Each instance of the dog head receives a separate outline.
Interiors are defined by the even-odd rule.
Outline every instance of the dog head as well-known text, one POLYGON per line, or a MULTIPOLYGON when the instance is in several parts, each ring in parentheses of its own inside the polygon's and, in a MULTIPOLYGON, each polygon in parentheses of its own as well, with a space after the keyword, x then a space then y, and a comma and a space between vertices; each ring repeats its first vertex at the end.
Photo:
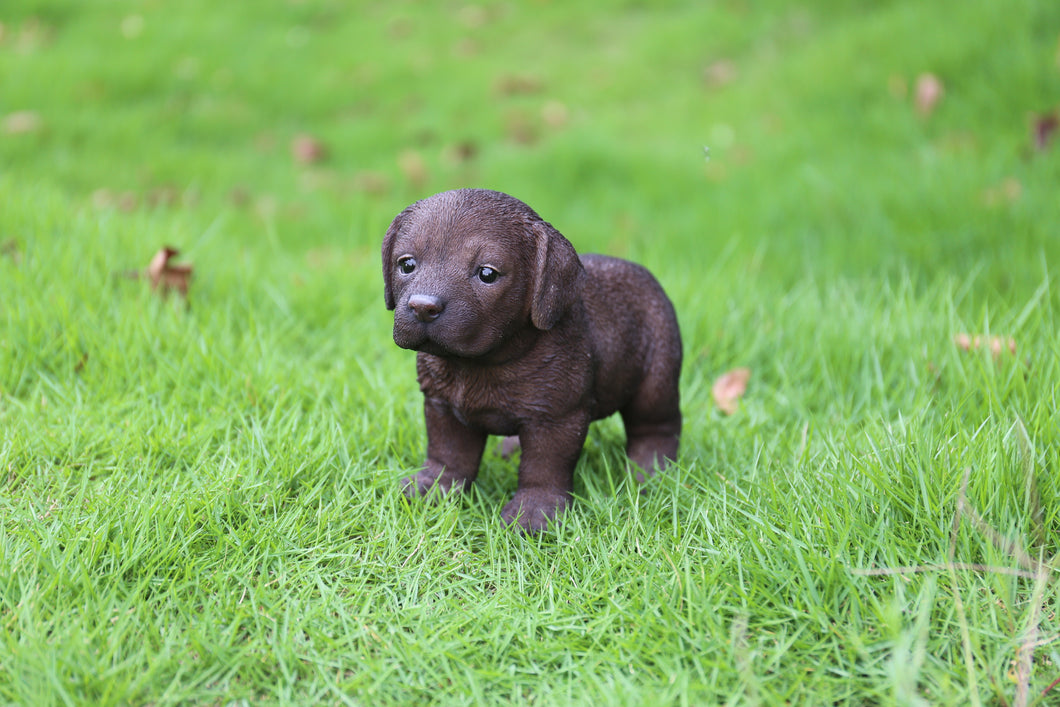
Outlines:
POLYGON ((395 310, 394 339, 399 346, 444 357, 479 358, 497 350, 514 335, 527 329, 548 330, 556 325, 577 298, 583 267, 571 243, 523 202, 500 192, 477 189, 462 189, 437 194, 410 205, 393 220, 384 238, 382 253, 386 308, 395 310))

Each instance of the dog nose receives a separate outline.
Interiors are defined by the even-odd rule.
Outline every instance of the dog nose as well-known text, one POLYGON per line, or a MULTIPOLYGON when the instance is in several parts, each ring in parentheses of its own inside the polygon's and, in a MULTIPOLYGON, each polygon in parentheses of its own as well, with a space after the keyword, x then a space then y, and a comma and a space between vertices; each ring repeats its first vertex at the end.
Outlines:
POLYGON ((408 305, 413 311, 418 319, 423 322, 430 322, 436 319, 443 311, 445 306, 443 301, 438 297, 432 295, 414 294, 408 299, 408 305))

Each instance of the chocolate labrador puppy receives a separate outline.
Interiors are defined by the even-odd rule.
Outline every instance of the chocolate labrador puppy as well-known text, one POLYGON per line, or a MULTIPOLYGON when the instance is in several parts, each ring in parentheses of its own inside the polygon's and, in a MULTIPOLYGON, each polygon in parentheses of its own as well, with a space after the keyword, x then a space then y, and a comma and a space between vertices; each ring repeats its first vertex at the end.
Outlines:
POLYGON ((518 436, 522 449, 516 494, 501 512, 503 521, 529 531, 539 531, 569 506, 573 473, 591 421, 619 412, 625 425, 628 458, 648 475, 676 457, 681 426, 678 383, 683 351, 674 308, 656 279, 643 266, 601 255, 578 256, 570 242, 522 201, 497 191, 464 189, 437 194, 412 204, 394 219, 385 236, 382 252, 386 307, 395 311, 393 338, 400 347, 417 351, 418 381, 425 397, 427 452, 425 466, 402 483, 408 496, 461 490, 476 478, 488 434, 518 436))

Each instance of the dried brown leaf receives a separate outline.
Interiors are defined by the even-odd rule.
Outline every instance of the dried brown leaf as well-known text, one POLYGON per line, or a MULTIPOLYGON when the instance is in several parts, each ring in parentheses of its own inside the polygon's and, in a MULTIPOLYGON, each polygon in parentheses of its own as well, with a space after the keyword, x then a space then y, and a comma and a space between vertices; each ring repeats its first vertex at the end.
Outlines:
POLYGON ((151 283, 152 288, 164 296, 174 290, 186 298, 193 269, 192 264, 174 264, 169 261, 180 252, 176 249, 166 246, 159 250, 148 265, 147 276, 151 283))
POLYGON ((1054 112, 1048 114, 1035 116, 1032 123, 1032 133, 1034 148, 1038 151, 1043 151, 1048 148, 1055 134, 1060 126, 1060 117, 1054 112))
POLYGON ((547 125, 554 128, 560 128, 567 124, 569 117, 569 110, 565 104, 556 100, 550 100, 543 105, 541 112, 542 118, 547 125))
POLYGON ((748 368, 738 368, 727 372, 717 379, 712 388, 712 394, 717 405, 726 415, 733 415, 737 410, 739 401, 745 393, 752 371, 748 368))
POLYGON ((478 5, 473 4, 462 7, 458 13, 458 17, 462 25, 468 29, 479 29, 487 24, 490 18, 485 8, 478 5))
POLYGON ((116 208, 126 212, 134 211, 139 206, 139 196, 133 191, 118 192, 105 188, 101 188, 94 191, 90 198, 94 207, 102 209, 111 209, 116 208))
POLYGON ((411 185, 417 189, 423 188, 429 177, 428 166, 419 151, 409 149, 399 154, 398 163, 399 168, 406 179, 411 185))
POLYGON ((391 19, 387 25, 387 32, 392 39, 399 40, 405 39, 415 30, 415 25, 409 17, 399 16, 391 19))
POLYGON ((139 198, 137 194, 131 191, 126 191, 117 196, 117 206, 121 211, 130 212, 135 210, 139 203, 139 198))
POLYGON ((46 24, 37 17, 30 17, 21 24, 16 34, 12 27, 11 34, 15 50, 24 54, 36 51, 49 44, 54 34, 54 28, 46 24))
POLYGON ((988 206, 992 207, 1009 204, 1013 204, 1019 200, 1022 194, 1022 185, 1019 180, 1013 177, 1007 177, 999 183, 989 187, 983 191, 982 196, 984 203, 988 206))
POLYGON ((353 180, 353 185, 356 190, 370 194, 378 195, 386 193, 390 188, 390 181, 386 175, 378 172, 368 171, 363 171, 354 175, 353 180))
POLYGON ((478 42, 469 37, 464 37, 459 39, 453 47, 453 52, 455 56, 464 58, 476 56, 480 53, 480 46, 478 42))
POLYGON ((0 245, 0 256, 9 257, 17 266, 21 261, 21 249, 17 240, 11 238, 3 241, 0 245))
POLYGON ((999 359, 1006 350, 1014 356, 1017 350, 1016 340, 1010 337, 970 335, 964 332, 956 334, 953 338, 954 343, 964 351, 977 351, 981 348, 988 348, 995 359, 999 359))
POLYGON ((179 207, 183 202, 183 196, 181 192, 177 187, 170 185, 162 185, 154 188, 147 192, 144 198, 147 205, 153 208, 170 208, 179 207))
POLYGON ((458 165, 472 160, 478 155, 478 147, 475 142, 468 140, 449 145, 442 150, 442 159, 447 163, 451 165, 458 165))
POLYGON ((26 110, 13 112, 5 116, 0 124, 4 133, 12 135, 27 134, 37 132, 42 126, 42 122, 39 114, 34 111, 26 110))
POLYGON ((328 154, 327 148, 323 142, 312 136, 307 134, 299 134, 292 139, 291 146, 291 154, 294 160, 301 164, 311 164, 323 161, 327 158, 328 154))
POLYGON ((538 128, 534 120, 523 110, 515 109, 508 112, 505 116, 505 131, 509 139, 516 143, 523 145, 532 145, 539 141, 538 128))
POLYGON ((738 72, 736 64, 732 60, 726 59, 720 59, 706 66, 703 71, 703 78, 706 84, 712 88, 719 88, 729 84, 737 78, 738 72))
POLYGON ((942 81, 932 73, 922 73, 916 80, 914 99, 917 111, 924 116, 928 116, 933 113, 944 94, 944 87, 942 81))
POLYGON ((542 91, 544 85, 542 80, 538 77, 531 75, 506 74, 499 77, 494 84, 494 89, 495 93, 501 96, 528 95, 536 94, 542 91))

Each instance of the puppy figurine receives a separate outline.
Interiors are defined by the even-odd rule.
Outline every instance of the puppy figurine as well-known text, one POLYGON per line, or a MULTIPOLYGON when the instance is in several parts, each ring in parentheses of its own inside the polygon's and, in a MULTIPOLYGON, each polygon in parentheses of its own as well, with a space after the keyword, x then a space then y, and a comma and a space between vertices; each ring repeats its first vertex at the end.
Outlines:
POLYGON ((518 436, 522 450, 515 495, 502 511, 503 522, 539 532, 570 505, 573 473, 591 422, 619 411, 625 424, 627 457, 647 475, 676 457, 681 426, 678 383, 683 349, 673 306, 654 277, 638 264, 600 255, 578 256, 570 242, 522 201, 497 191, 464 189, 440 193, 412 204, 394 219, 385 236, 382 252, 386 307, 395 311, 393 338, 400 347, 417 351, 418 382, 425 397, 427 452, 425 466, 403 482, 407 496, 462 490, 476 478, 488 435, 518 436))

